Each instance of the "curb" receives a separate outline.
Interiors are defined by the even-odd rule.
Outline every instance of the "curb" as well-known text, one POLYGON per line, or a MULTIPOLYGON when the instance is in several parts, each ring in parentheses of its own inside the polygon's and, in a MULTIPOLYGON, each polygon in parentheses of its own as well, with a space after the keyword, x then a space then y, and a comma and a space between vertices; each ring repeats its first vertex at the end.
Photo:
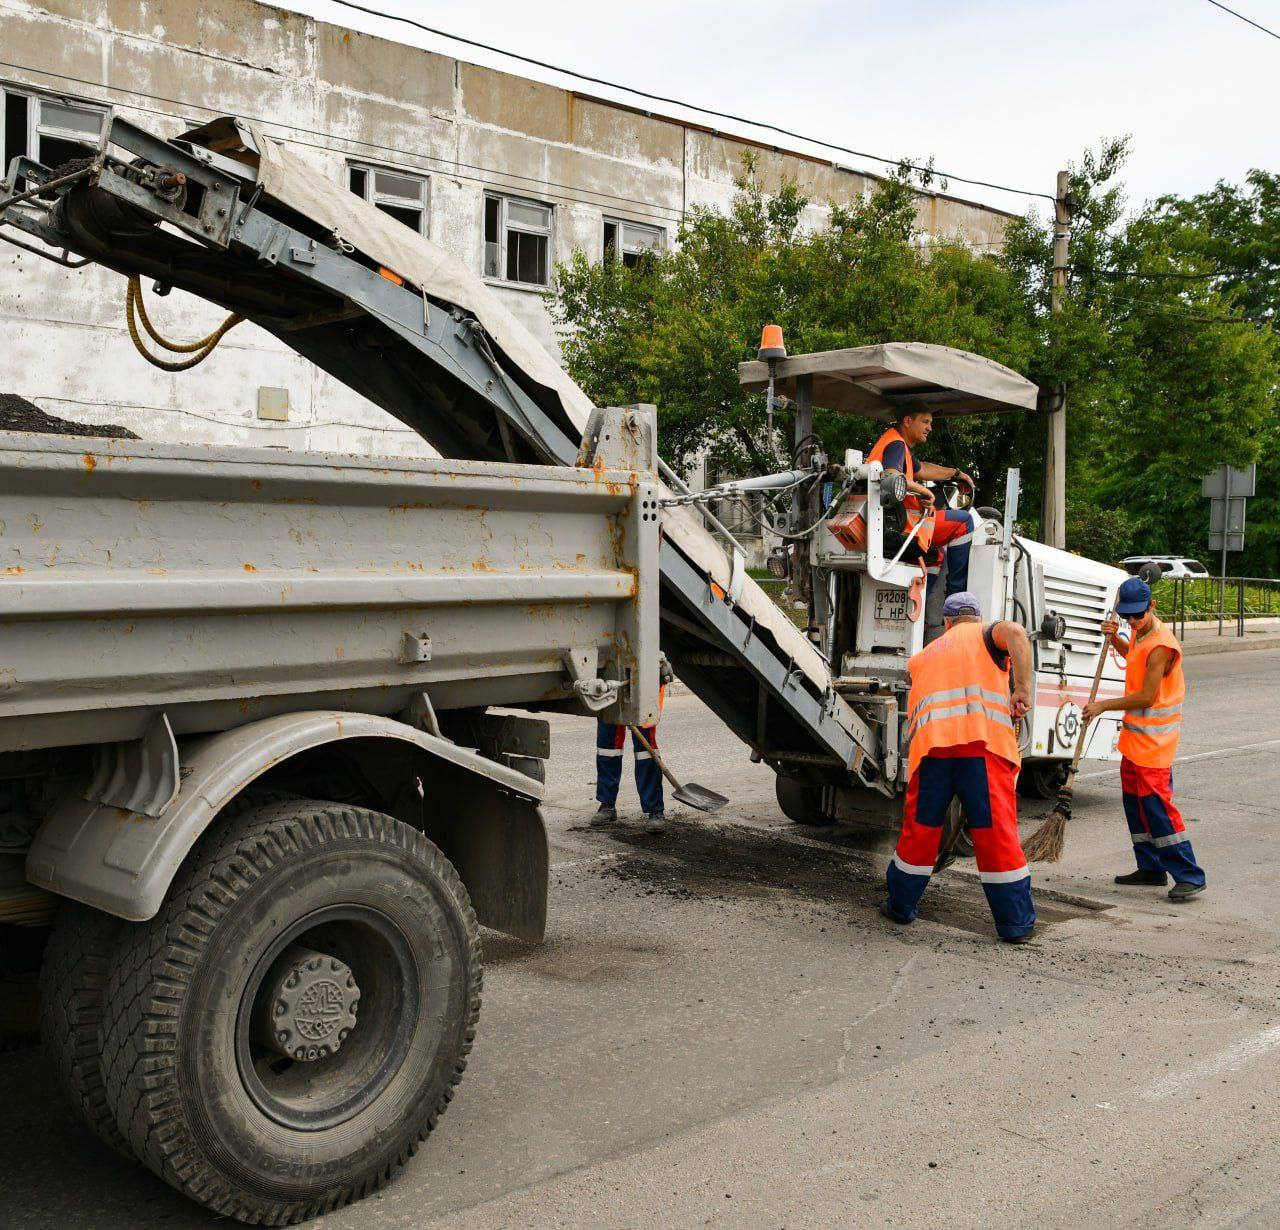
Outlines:
POLYGON ((1183 643, 1184 656, 1191 656, 1273 649, 1280 649, 1280 636, 1267 636, 1251 638, 1224 637, 1209 640, 1189 640, 1183 643))

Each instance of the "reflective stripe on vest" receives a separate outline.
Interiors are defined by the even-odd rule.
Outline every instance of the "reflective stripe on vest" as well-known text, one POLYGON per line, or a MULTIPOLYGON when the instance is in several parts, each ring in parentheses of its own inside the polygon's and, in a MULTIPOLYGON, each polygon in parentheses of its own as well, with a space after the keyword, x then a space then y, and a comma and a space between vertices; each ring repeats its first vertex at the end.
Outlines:
POLYGON ((1118 749, 1124 757, 1141 766, 1158 768, 1171 766, 1176 755, 1185 691, 1181 648, 1171 630, 1157 619, 1154 628, 1142 638, 1131 643, 1126 660, 1126 693, 1132 694, 1141 690, 1145 682, 1148 660, 1154 650, 1161 647, 1169 649, 1173 656, 1172 665, 1159 684, 1156 694, 1149 706, 1123 712, 1118 749))
POLYGON ((1001 709, 1006 713, 1010 712, 1009 696, 1007 692, 1003 694, 985 689, 977 685, 969 685, 962 687, 935 693, 926 697, 908 712, 908 724, 913 723, 922 709, 945 702, 977 697, 989 702, 993 706, 1001 709))
POLYGON ((1008 709, 1003 713, 993 711, 988 702, 975 700, 946 706, 939 709, 931 709, 925 712, 916 723, 909 726, 908 737, 912 737, 916 732, 934 721, 965 714, 977 714, 985 716, 994 722, 1005 725, 1012 729, 1013 723, 1008 709))
POLYGON ((1017 766, 1021 760, 1011 711, 1008 665, 998 666, 986 647, 982 623, 959 623, 909 660, 911 687, 908 704, 909 773, 914 773, 922 759, 932 751, 976 742, 1017 766))

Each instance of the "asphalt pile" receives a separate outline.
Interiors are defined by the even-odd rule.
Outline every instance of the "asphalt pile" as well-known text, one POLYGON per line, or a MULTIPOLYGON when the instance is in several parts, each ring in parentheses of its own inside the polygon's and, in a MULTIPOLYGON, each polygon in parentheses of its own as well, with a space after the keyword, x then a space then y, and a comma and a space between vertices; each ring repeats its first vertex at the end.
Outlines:
POLYGON ((48 414, 26 398, 10 393, 0 393, 0 430, 43 434, 122 439, 140 439, 137 434, 123 426, 108 424, 86 424, 48 414))

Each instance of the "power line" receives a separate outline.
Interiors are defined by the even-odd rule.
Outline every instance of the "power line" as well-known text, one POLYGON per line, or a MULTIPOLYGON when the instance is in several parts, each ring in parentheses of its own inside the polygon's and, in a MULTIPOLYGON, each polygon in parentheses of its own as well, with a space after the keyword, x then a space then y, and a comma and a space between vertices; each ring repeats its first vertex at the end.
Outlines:
POLYGON ((1174 304, 1153 302, 1112 293, 1111 298, 1114 302, 1126 305, 1128 310, 1183 319, 1190 323, 1271 326, 1273 321, 1265 317, 1242 316, 1210 316, 1174 304))
POLYGON ((1252 26, 1262 32, 1276 39, 1280 39, 1280 34, 1264 26, 1241 13, 1216 0, 1207 0, 1208 3, 1221 10, 1252 26))
MULTIPOLYGON (((539 185, 538 195, 565 202, 587 204, 656 221, 675 222, 684 220, 685 212, 676 208, 577 185, 567 185, 409 149, 391 147, 354 137, 338 136, 287 122, 250 115, 242 115, 246 120, 334 141, 339 141, 395 156, 409 155, 424 161, 440 163, 456 178, 470 182, 493 185, 487 181, 452 170, 460 167, 539 185), (598 196, 624 203, 620 205, 607 205, 546 191, 542 185, 598 196)), ((212 115, 222 115, 224 111, 188 101, 93 81, 43 68, 0 60, 0 66, 31 72, 80 85, 168 104, 174 107, 202 111, 212 115)), ((131 109, 168 119, 173 117, 171 113, 150 108, 128 101, 123 104, 131 109)), ((291 143, 328 152, 336 152, 331 145, 304 141, 293 136, 291 143)))
POLYGON ((403 23, 433 35, 561 74, 579 80, 617 90, 652 101, 684 108, 701 114, 742 124, 892 167, 900 167, 937 176, 944 179, 1017 195, 1055 200, 1054 194, 1020 189, 992 182, 941 172, 930 166, 923 166, 858 150, 799 133, 770 123, 712 109, 671 97, 651 93, 632 86, 593 76, 426 25, 412 18, 389 13, 346 0, 329 0, 334 4, 387 20, 403 23))
POLYGON ((1072 265, 1072 271, 1076 273, 1092 274, 1110 279, 1134 278, 1148 280, 1167 280, 1198 281, 1218 279, 1228 276, 1221 271, 1194 273, 1171 271, 1151 271, 1108 269, 1085 265, 1072 265))

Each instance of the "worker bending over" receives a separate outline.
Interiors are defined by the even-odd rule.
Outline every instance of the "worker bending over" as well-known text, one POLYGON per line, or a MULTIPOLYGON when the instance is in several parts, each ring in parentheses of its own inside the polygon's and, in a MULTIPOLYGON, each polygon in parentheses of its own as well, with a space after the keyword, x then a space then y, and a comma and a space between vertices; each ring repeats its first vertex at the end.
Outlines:
POLYGON ((981 623, 978 600, 969 592, 950 595, 942 605, 946 632, 908 661, 911 684, 908 702, 909 776, 900 840, 886 873, 888 896, 880 908, 893 921, 904 924, 915 920, 919 903, 935 867, 948 810, 956 796, 964 810, 984 890, 1001 940, 1021 944, 1032 937, 1035 921, 1028 865, 1018 837, 1015 788, 1020 760, 1016 723, 1029 709, 1033 669, 1030 643, 1022 626, 1009 622, 981 623))
MULTIPOLYGON (((894 426, 883 433, 867 457, 867 461, 880 461, 885 470, 902 473, 907 479, 908 497, 905 505, 912 523, 935 513, 933 492, 922 481, 956 481, 973 493, 974 481, 958 468, 914 461, 912 449, 926 441, 931 433, 933 417, 929 410, 903 411, 894 426)), ((948 510, 939 511, 934 519, 931 544, 925 558, 931 591, 945 558, 947 595, 967 590, 970 548, 974 525, 972 514, 966 510, 948 510)))
POLYGON ((1151 588, 1136 576, 1121 583, 1115 610, 1128 621, 1132 638, 1120 640, 1118 622, 1110 619, 1102 624, 1103 633, 1126 662, 1125 695, 1115 699, 1090 702, 1082 711, 1087 722, 1106 711, 1124 712, 1119 743, 1123 802, 1138 869, 1115 877, 1116 884, 1164 886, 1168 874, 1175 882, 1167 897, 1178 903, 1205 891, 1206 875, 1196 862, 1181 814, 1171 799, 1172 767, 1177 751, 1185 693, 1181 646, 1172 631, 1156 617, 1151 588))

